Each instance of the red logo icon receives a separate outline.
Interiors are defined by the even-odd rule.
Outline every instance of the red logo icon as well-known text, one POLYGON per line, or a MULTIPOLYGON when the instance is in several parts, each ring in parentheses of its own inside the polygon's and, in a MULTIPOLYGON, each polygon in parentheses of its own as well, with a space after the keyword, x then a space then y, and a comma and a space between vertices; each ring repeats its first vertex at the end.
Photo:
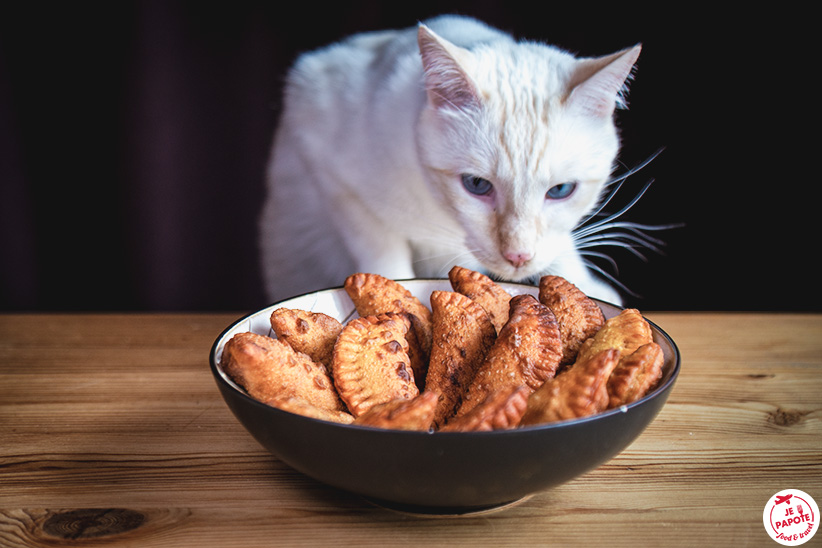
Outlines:
POLYGON ((773 540, 785 546, 799 546, 812 538, 819 526, 819 509, 813 498, 802 490, 788 489, 776 493, 765 506, 763 513, 763 523, 766 530, 773 540))

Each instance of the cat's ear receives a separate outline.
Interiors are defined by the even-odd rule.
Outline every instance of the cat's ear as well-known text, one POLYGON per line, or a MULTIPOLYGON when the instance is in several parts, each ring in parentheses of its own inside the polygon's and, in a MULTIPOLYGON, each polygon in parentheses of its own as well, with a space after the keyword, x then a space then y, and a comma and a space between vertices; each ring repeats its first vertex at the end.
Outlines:
POLYGON ((457 46, 438 36, 425 25, 420 24, 418 31, 418 43, 423 65, 425 86, 430 101, 436 108, 457 109, 474 108, 479 106, 480 100, 480 95, 474 83, 465 71, 464 66, 470 63, 471 54, 466 50, 457 46))
POLYGON ((640 53, 641 45, 638 45, 607 56, 591 59, 583 59, 579 61, 571 82, 572 88, 566 103, 568 107, 589 115, 600 117, 610 117, 621 100, 629 78, 640 53))

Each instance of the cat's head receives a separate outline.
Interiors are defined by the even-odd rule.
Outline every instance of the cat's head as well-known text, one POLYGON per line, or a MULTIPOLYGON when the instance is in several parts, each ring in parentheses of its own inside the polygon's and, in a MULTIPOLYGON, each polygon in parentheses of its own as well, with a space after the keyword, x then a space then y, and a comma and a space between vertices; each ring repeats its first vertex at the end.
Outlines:
POLYGON ((505 279, 522 280, 548 271, 554 262, 575 253, 571 233, 583 217, 594 208, 614 167, 620 143, 613 116, 640 50, 639 46, 600 58, 577 58, 556 48, 534 43, 499 42, 466 50, 446 41, 421 24, 418 36, 428 100, 417 129, 418 151, 430 184, 452 211, 465 231, 465 244, 479 262, 492 273, 505 279))

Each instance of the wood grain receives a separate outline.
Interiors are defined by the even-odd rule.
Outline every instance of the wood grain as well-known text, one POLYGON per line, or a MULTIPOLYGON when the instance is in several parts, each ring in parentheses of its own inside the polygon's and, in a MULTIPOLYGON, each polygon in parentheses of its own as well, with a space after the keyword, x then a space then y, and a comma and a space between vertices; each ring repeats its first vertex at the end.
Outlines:
POLYGON ((620 455, 593 472, 499 512, 463 518, 421 518, 378 508, 357 496, 325 486, 295 472, 262 450, 234 419, 220 397, 208 367, 208 354, 215 337, 240 314, 0 314, 0 547, 62 546, 221 547, 357 545, 362 546, 695 546, 775 546, 761 525, 764 505, 775 492, 788 488, 802 489, 822 503, 822 316, 801 314, 655 313, 649 317, 674 338, 683 356, 682 372, 667 405, 645 433, 620 455))

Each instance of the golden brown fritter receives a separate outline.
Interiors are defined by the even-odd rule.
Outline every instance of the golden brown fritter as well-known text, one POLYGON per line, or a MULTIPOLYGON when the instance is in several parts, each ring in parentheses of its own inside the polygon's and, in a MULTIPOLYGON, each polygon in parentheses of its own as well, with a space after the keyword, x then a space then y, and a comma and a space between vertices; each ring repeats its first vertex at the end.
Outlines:
POLYGON ((631 354, 641 346, 653 341, 652 328, 637 309, 624 309, 618 315, 608 319, 600 330, 592 337, 588 339, 581 345, 578 355, 577 361, 585 361, 603 350, 611 348, 617 349, 621 355, 631 354))
POLYGON ((525 386, 507 388, 491 393, 481 402, 467 413, 448 422, 440 431, 460 432, 502 430, 516 428, 527 408, 528 397, 531 391, 525 386))
POLYGON ((526 411, 519 425, 526 426, 584 417, 603 411, 607 408, 609 401, 607 389, 607 380, 619 361, 619 352, 614 349, 605 349, 586 361, 576 363, 546 383, 530 395, 526 411))
POLYGON ((438 399, 437 393, 429 392, 424 392, 411 400, 401 399, 396 399, 372 407, 354 420, 354 424, 362 426, 369 426, 388 429, 420 431, 429 431, 433 425, 434 415, 438 399))
POLYGON ((605 320, 604 316, 598 305, 574 285, 560 276, 547 275, 542 277, 539 284, 539 301, 552 310, 558 322, 563 345, 563 356, 560 364, 566 365, 574 362, 580 347, 584 341, 597 333, 603 327, 605 320))
POLYGON ((654 343, 651 327, 637 309, 627 309, 606 321, 598 304, 561 276, 543 276, 540 280, 538 298, 530 294, 512 296, 486 275, 457 265, 448 273, 453 291, 432 291, 429 308, 398 282, 377 275, 360 273, 347 277, 344 287, 360 316, 345 325, 325 314, 283 307, 271 313, 270 322, 276 338, 250 333, 235 334, 224 346, 220 364, 225 373, 257 400, 294 414, 340 423, 409 430, 474 431, 499 429, 581 417, 637 401, 660 383, 664 361, 662 349, 654 343))
POLYGON ((643 397, 657 384, 661 377, 664 360, 662 348, 656 343, 651 342, 640 347, 632 353, 622 357, 619 363, 612 373, 607 384, 610 399, 609 408, 617 407, 631 403, 643 397))
POLYGON ((452 416, 461 402, 467 388, 496 338, 496 331, 487 313, 478 303, 459 293, 447 291, 433 291, 430 297, 433 321, 433 341, 430 361, 425 385, 427 390, 436 392, 440 398, 434 423, 440 427, 448 417, 452 416))
POLYGON ((266 336, 249 333, 237 333, 225 345, 221 360, 221 367, 234 381, 245 389, 250 396, 260 401, 265 401, 280 398, 297 397, 319 408, 336 411, 345 409, 324 366, 312 360, 305 354, 296 351, 284 342, 266 336))
POLYGON ((315 361, 330 368, 333 348, 337 338, 343 326, 338 320, 325 314, 296 309, 280 308, 273 311, 270 317, 270 324, 278 339, 287 343, 293 348, 308 355, 315 361))
POLYGON ((405 337, 410 328, 410 320, 403 314, 381 314, 356 318, 345 325, 339 336, 334 349, 332 364, 333 380, 340 396, 355 417, 360 416, 372 406, 399 398, 410 399, 420 394, 414 380, 414 375, 407 352, 408 344, 405 337))
POLYGON ((330 410, 318 407, 298 397, 277 397, 262 402, 288 412, 316 419, 345 424, 349 424, 354 421, 354 417, 346 411, 338 410, 330 410))
POLYGON ((388 313, 403 313, 408 315, 414 331, 405 337, 410 347, 408 351, 416 378, 422 387, 424 381, 431 348, 432 334, 431 311, 409 291, 398 282, 376 274, 364 273, 351 274, 345 281, 344 288, 354 304, 359 316, 372 316, 388 313))
POLYGON ((514 296, 510 302, 509 318, 477 372, 457 413, 458 416, 465 414, 481 402, 492 393, 505 388, 527 386, 532 392, 557 373, 562 353, 562 348, 558 323, 549 308, 539 303, 535 297, 529 294, 514 296))
POLYGON ((509 302, 512 296, 489 277, 481 273, 459 266, 454 266, 449 272, 449 279, 452 287, 455 291, 468 297, 482 306, 488 314, 498 333, 507 321, 509 313, 509 302))

